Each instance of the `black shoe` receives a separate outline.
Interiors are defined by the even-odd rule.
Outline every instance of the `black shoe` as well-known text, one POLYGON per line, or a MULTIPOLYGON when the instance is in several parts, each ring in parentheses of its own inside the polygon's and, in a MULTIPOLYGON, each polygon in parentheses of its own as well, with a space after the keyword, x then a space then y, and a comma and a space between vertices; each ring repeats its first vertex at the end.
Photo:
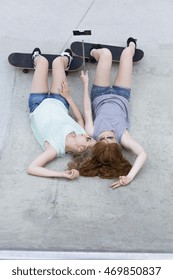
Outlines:
POLYGON ((137 41, 138 40, 131 37, 130 36, 127 40, 127 48, 129 46, 130 42, 133 42, 135 45, 135 49, 137 46, 137 42, 136 44, 137 41))
POLYGON ((39 48, 35 48, 32 53, 31 55, 32 63, 33 67, 35 68, 36 67, 34 61, 35 57, 39 56, 40 54, 41 56, 41 50, 39 48))
POLYGON ((89 52, 90 56, 89 54, 89 60, 91 63, 95 63, 97 61, 95 59, 91 54, 92 49, 101 49, 102 47, 102 45, 100 44, 96 44, 92 46, 89 52))
POLYGON ((66 69, 64 70, 67 71, 70 67, 71 63, 73 59, 73 55, 71 50, 69 49, 67 49, 63 52, 62 52, 60 56, 62 57, 65 56, 68 58, 68 64, 66 69))

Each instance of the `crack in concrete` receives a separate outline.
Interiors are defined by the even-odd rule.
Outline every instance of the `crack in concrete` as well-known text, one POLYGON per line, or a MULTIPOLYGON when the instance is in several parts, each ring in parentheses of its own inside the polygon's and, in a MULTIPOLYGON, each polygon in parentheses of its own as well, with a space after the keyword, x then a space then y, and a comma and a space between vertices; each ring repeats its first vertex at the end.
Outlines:
POLYGON ((13 102, 13 98, 16 84, 16 70, 15 68, 14 80, 12 90, 11 100, 9 108, 9 112, 7 124, 4 134, 4 136, 0 138, 3 138, 1 139, 0 140, 0 160, 1 158, 6 145, 6 141, 10 132, 10 126, 11 128, 10 123, 11 123, 10 121, 12 117, 13 102))
MULTIPOLYGON (((95 1, 96 0, 93 0, 89 6, 84 14, 77 25, 74 29, 74 30, 79 28, 80 25, 83 20, 90 10, 93 5, 95 1)), ((61 53, 65 48, 65 46, 67 46, 69 42, 73 35, 71 35, 67 40, 65 44, 61 50, 61 53)))

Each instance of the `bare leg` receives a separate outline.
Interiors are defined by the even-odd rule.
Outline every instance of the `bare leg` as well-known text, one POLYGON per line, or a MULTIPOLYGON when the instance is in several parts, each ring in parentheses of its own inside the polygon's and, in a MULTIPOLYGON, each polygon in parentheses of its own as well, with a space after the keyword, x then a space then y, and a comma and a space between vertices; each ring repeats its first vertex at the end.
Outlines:
POLYGON ((53 61, 52 66, 52 80, 51 89, 51 93, 59 93, 59 91, 62 87, 62 82, 66 82, 66 77, 65 70, 67 66, 68 62, 68 58, 65 56, 63 57, 58 57, 53 61))
POLYGON ((116 75, 114 84, 115 86, 119 86, 127 88, 131 88, 131 83, 133 64, 133 58, 135 51, 135 45, 132 41, 127 48, 126 46, 121 55, 119 67, 117 75, 116 75))
POLYGON ((36 57, 35 58, 35 64, 36 68, 34 74, 31 89, 31 93, 48 93, 48 62, 46 58, 42 56, 38 56, 36 57))
POLYGON ((99 86, 110 86, 110 75, 112 63, 112 56, 111 52, 107 49, 105 48, 101 48, 103 49, 94 49, 91 51, 91 55, 95 58, 98 63, 93 84, 99 86))

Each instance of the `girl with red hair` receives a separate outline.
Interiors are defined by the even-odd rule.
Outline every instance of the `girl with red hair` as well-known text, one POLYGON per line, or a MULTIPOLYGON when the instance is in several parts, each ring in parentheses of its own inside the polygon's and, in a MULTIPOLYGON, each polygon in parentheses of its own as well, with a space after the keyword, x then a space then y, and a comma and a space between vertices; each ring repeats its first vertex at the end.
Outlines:
POLYGON ((95 76, 91 91, 91 100, 88 91, 88 86, 89 82, 88 73, 82 72, 81 77, 84 87, 84 110, 85 120, 87 120, 87 125, 85 128, 88 134, 98 141, 94 146, 88 149, 81 155, 75 157, 74 163, 69 163, 69 168, 76 168, 82 176, 98 176, 102 178, 116 178, 120 179, 111 185, 112 189, 129 184, 137 174, 143 165, 147 156, 145 151, 141 145, 133 139, 129 132, 130 125, 129 116, 129 106, 131 86, 131 82, 133 63, 133 57, 135 53, 136 45, 136 40, 131 37, 127 40, 127 46, 123 51, 120 59, 119 68, 112 88, 110 85, 110 75, 112 63, 112 55, 109 50, 98 45, 98 47, 91 49, 90 56, 91 60, 98 62, 95 76), (125 159, 122 153, 122 147, 132 152, 136 157, 134 164, 132 165, 125 159), (92 116, 92 112, 94 117, 94 122, 92 116))

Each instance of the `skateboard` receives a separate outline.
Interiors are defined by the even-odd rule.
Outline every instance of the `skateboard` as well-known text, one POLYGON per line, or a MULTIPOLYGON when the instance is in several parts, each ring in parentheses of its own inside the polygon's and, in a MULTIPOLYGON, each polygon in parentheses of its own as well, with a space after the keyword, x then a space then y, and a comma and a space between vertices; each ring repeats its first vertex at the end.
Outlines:
MULTIPOLYGON (((11 53, 8 58, 9 63, 13 66, 20 69, 23 69, 23 72, 27 74, 28 70, 33 70, 34 68, 32 64, 31 55, 30 53, 19 53, 15 52, 17 53, 11 53)), ((83 62, 82 58, 76 56, 75 58, 74 56, 69 69, 69 70, 65 71, 68 73, 69 72, 73 72, 78 70, 83 66, 83 62)), ((52 68, 52 63, 55 58, 59 56, 60 55, 50 54, 41 54, 48 59, 49 63, 49 70, 53 69, 52 68)))
MULTIPOLYGON (((78 56, 82 58, 83 56, 83 47, 84 45, 85 60, 86 62, 89 61, 90 53, 91 48, 94 48, 95 45, 99 45, 95 43, 85 43, 78 41, 76 41, 71 44, 71 49, 74 55, 78 56)), ((122 52, 125 48, 126 47, 114 46, 102 44, 101 45, 102 48, 107 48, 111 51, 112 55, 113 62, 118 62, 120 61, 120 57, 122 52)), ((135 54, 133 58, 133 62, 137 62, 141 60, 143 58, 144 54, 144 53, 142 50, 138 49, 136 49, 135 54)))

